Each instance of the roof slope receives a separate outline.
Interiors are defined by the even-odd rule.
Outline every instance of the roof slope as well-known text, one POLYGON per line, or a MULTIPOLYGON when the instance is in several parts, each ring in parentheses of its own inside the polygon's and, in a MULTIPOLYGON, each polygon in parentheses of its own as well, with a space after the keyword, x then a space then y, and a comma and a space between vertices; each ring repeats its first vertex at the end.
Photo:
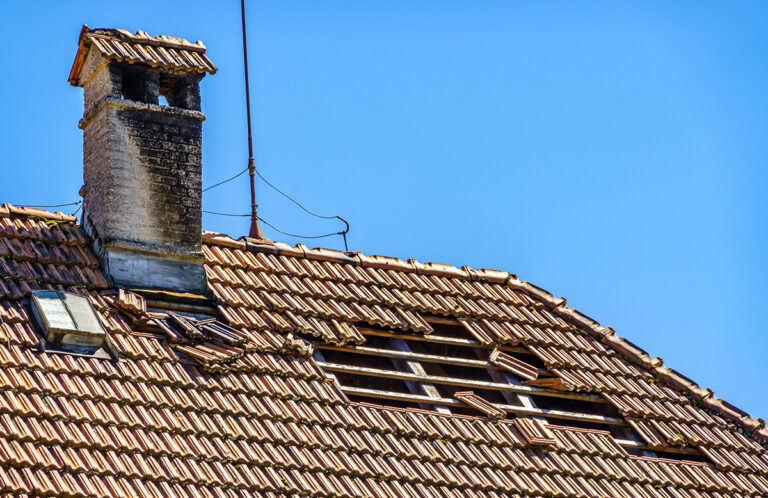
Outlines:
POLYGON ((762 422, 754 421, 587 318, 545 292, 502 272, 453 267, 231 239, 213 234, 204 235, 210 289, 224 318, 248 339, 237 346, 180 345, 158 334, 137 331, 134 318, 112 306, 106 282, 86 238, 70 216, 2 206, 0 212, 0 491, 17 494, 75 496, 275 496, 298 493, 319 496, 466 496, 469 490, 476 496, 608 496, 612 497, 761 496, 768 494, 768 458, 762 444, 768 438, 762 422), (695 446, 714 464, 632 456, 606 431, 565 426, 527 417, 501 420, 350 402, 333 378, 324 373, 297 335, 311 335, 332 345, 365 341, 361 328, 365 323, 424 335, 432 331, 426 315, 460 318, 470 336, 492 344, 525 345, 571 390, 598 393, 625 415, 652 447, 695 446), (69 290, 90 296, 121 358, 119 362, 41 352, 24 301, 30 289, 69 290), (179 348, 201 348, 189 356, 179 348))

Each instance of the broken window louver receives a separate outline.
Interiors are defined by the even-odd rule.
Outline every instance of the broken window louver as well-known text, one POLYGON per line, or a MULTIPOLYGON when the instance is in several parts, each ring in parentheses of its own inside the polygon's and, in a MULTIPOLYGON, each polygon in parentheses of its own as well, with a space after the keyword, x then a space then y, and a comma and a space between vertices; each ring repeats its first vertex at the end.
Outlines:
POLYGON ((108 337, 97 316, 96 312, 87 298, 72 293, 56 291, 34 291, 30 297, 32 314, 36 319, 42 333, 43 339, 42 343, 46 351, 75 353, 109 358, 113 356, 111 350, 108 337))

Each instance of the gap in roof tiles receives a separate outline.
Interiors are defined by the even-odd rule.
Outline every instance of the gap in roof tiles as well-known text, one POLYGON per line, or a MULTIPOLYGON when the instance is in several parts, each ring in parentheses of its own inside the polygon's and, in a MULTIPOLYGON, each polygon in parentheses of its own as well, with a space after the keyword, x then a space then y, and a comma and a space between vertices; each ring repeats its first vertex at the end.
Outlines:
POLYGON ((418 408, 459 415, 482 416, 481 412, 459 401, 455 395, 470 389, 485 401, 507 412, 508 417, 534 417, 560 425, 578 428, 608 431, 629 453, 638 456, 696 461, 709 461, 696 448, 673 448, 669 451, 653 451, 630 426, 618 410, 603 397, 595 394, 539 388, 489 360, 494 349, 501 351, 523 364, 540 380, 558 378, 534 352, 523 345, 484 345, 471 336, 459 322, 442 317, 425 317, 435 330, 431 335, 358 324, 358 328, 365 338, 364 344, 329 344, 311 337, 315 349, 315 358, 326 372, 334 377, 351 401, 379 403, 398 408, 418 408))

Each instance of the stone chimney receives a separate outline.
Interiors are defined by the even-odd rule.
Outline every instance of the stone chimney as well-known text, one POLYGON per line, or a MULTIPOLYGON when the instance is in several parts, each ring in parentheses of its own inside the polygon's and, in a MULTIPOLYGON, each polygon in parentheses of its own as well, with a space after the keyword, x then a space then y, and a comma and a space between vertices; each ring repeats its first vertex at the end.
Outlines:
POLYGON ((206 73, 216 73, 216 68, 205 55, 206 49, 201 42, 191 43, 183 39, 164 36, 151 37, 141 31, 134 34, 118 29, 90 29, 85 25, 80 34, 78 51, 68 80, 72 85, 84 88, 85 112, 79 126, 84 132, 84 184, 81 194, 84 199, 83 225, 93 238, 105 272, 117 285, 134 288, 158 288, 202 294, 205 287, 201 238, 202 163, 201 132, 205 116, 201 113, 199 83, 206 73))

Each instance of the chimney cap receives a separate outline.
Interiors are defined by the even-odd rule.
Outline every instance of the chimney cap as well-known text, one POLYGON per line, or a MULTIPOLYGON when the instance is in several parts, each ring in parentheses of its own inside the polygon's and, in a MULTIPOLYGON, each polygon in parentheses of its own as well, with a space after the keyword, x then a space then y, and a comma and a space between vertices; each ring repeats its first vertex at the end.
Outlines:
POLYGON ((87 55, 92 48, 97 49, 102 56, 110 60, 123 62, 145 64, 175 71, 213 74, 218 70, 206 55, 206 46, 200 41, 192 43, 182 38, 160 35, 153 37, 140 30, 134 34, 122 29, 102 28, 92 29, 83 24, 78 41, 79 47, 68 80, 72 86, 79 86, 80 72, 87 55))

